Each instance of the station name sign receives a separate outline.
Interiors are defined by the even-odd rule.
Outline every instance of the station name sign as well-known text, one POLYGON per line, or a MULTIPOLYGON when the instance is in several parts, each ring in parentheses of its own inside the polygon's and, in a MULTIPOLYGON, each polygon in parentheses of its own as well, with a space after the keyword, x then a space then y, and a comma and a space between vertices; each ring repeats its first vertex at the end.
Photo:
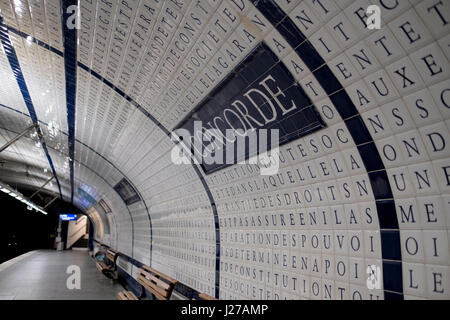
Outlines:
MULTIPOLYGON (((233 143, 236 139, 230 141, 226 132, 231 130, 244 133, 253 132, 263 129, 267 131, 278 129, 277 139, 280 146, 291 141, 325 127, 325 125, 311 100, 299 85, 285 65, 271 50, 265 43, 261 43, 231 72, 229 76, 218 85, 187 117, 176 126, 175 130, 185 129, 194 137, 199 136, 199 131, 215 130, 222 134, 226 142, 222 149, 225 154, 228 148, 238 149, 233 143), (198 123, 203 124, 199 129, 198 123)), ((258 146, 249 145, 245 150, 236 156, 235 164, 259 154, 258 146)), ((231 163, 205 163, 199 159, 198 160, 206 174, 222 169, 231 163)), ((206 150, 211 142, 205 141, 203 146, 206 150)))
POLYGON ((62 221, 73 221, 77 220, 77 215, 75 214, 60 214, 59 219, 62 221))

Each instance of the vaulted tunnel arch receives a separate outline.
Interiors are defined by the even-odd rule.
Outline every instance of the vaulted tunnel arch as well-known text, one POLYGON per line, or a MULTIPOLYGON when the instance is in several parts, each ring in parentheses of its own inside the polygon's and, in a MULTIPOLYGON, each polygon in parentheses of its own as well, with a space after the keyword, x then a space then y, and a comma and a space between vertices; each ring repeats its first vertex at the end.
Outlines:
POLYGON ((379 30, 367 28, 369 1, 202 0, 198 1, 81 1, 78 28, 71 9, 78 1, 15 1, 0 1, 0 68, 2 83, 0 90, 0 146, 34 123, 39 125, 42 136, 33 132, 0 154, 0 181, 27 184, 35 188, 53 174, 56 180, 45 189, 88 213, 96 228, 95 240, 125 254, 118 264, 130 278, 135 278, 140 264, 146 264, 197 290, 222 299, 358 299, 449 298, 449 228, 450 142, 449 127, 449 38, 450 4, 436 0, 374 1, 381 11, 382 25, 379 30), (251 147, 239 154, 248 164, 205 163, 175 164, 173 147, 182 145, 171 132, 196 132, 195 120, 203 121, 204 129, 279 129, 278 170, 264 176, 261 164, 248 163, 258 150, 251 147), (369 277, 376 271, 379 281, 369 277))

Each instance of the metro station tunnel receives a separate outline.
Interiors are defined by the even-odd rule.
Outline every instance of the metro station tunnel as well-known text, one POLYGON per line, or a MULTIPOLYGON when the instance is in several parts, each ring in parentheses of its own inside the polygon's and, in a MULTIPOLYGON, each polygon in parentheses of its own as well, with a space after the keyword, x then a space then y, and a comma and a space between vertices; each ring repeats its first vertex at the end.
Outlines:
POLYGON ((450 0, 9 0, 0 1, 0 300, 446 300, 450 299, 450 0))

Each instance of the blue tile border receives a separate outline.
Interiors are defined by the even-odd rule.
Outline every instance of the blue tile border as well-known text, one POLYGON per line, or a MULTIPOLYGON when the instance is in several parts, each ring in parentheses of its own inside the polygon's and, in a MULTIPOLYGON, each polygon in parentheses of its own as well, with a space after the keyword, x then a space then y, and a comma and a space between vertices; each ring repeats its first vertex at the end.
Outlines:
POLYGON ((401 257, 400 236, 400 232, 397 230, 381 230, 381 234, 382 256, 383 260, 388 260, 401 261, 401 257))
POLYGON ((55 48, 37 39, 33 38, 29 38, 28 39, 29 35, 23 32, 18 30, 15 28, 8 25, 6 25, 8 29, 8 31, 12 32, 19 36, 28 40, 56 54, 61 57, 65 56, 64 55, 64 53, 58 49, 55 48))
POLYGON ((75 133, 76 94, 77 86, 77 28, 69 29, 66 22, 71 15, 67 13, 67 9, 71 6, 78 6, 78 0, 61 0, 62 18, 62 29, 63 37, 65 77, 66 101, 67 113, 68 135, 69 160, 71 191, 71 198, 70 202, 73 203, 74 191, 74 165, 75 133))
POLYGON ((383 286, 385 291, 384 293, 386 301, 391 299, 399 300, 403 300, 403 279, 396 276, 399 272, 402 272, 402 267, 401 262, 395 261, 383 261, 383 286))
POLYGON ((338 112, 344 121, 350 133, 354 140, 367 171, 373 190, 380 224, 384 277, 385 275, 385 299, 403 297, 403 288, 397 284, 392 286, 393 280, 402 282, 401 254, 398 219, 395 210, 395 202, 387 173, 378 150, 369 132, 356 107, 344 89, 318 52, 293 22, 273 0, 250 0, 255 6, 293 48, 298 55, 314 75, 335 106, 338 112), (386 264, 386 259, 392 259, 396 261, 386 264), (395 262, 397 267, 391 266, 395 262))
POLYGON ((3 48, 5 53, 7 57, 11 68, 21 92, 25 103, 29 113, 30 117, 33 122, 39 129, 39 137, 42 147, 47 158, 53 174, 57 183, 59 192, 61 199, 63 199, 60 183, 57 175, 55 169, 53 162, 48 151, 46 143, 42 135, 35 109, 23 75, 19 61, 15 50, 11 42, 8 32, 8 27, 4 23, 3 17, 0 14, 0 37, 3 48))

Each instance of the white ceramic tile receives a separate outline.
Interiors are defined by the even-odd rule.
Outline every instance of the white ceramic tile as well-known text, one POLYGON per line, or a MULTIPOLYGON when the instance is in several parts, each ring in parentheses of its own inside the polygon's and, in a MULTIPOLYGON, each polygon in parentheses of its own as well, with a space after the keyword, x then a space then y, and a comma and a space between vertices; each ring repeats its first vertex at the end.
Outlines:
MULTIPOLYGON (((81 3, 82 28, 79 32, 78 60, 133 99, 170 130, 178 125, 207 95, 214 97, 214 89, 231 75, 239 76, 236 67, 264 40, 305 92, 326 127, 280 146, 283 160, 277 174, 262 177, 255 166, 235 165, 204 176, 217 208, 220 225, 221 249, 220 297, 232 299, 384 299, 383 289, 367 290, 365 282, 367 265, 383 265, 379 215, 386 214, 377 209, 374 193, 378 181, 370 181, 362 157, 354 142, 358 135, 341 117, 348 105, 329 97, 316 74, 307 66, 322 67, 311 62, 313 57, 302 57, 250 1, 205 0, 185 2, 153 0, 127 4, 115 2, 81 3), (251 279, 230 270, 232 265, 254 268, 263 278, 251 279)), ((399 226, 404 298, 448 299, 449 251, 450 137, 449 4, 445 1, 420 0, 380 2, 382 29, 373 31, 364 27, 368 0, 312 1, 276 0, 276 4, 288 15, 321 57, 354 104, 376 146, 385 168, 394 199, 399 226)), ((76 138, 84 144, 75 144, 75 190, 80 187, 97 199, 106 199, 112 210, 109 236, 98 214, 88 209, 98 229, 97 238, 142 262, 149 259, 149 221, 142 204, 127 207, 112 188, 126 175, 144 198, 152 219, 153 233, 153 266, 193 288, 214 295, 215 277, 215 226, 209 197, 192 166, 174 166, 170 159, 172 144, 160 129, 112 88, 79 67, 77 71, 76 138)), ((39 119, 51 125, 42 130, 62 184, 64 198, 70 198, 70 171, 67 159, 68 145, 66 136, 52 137, 51 130, 57 125, 65 134, 68 128, 65 95, 65 74, 63 58, 10 32, 13 43, 39 119)), ((5 23, 60 50, 64 50, 59 3, 2 1, 0 6, 5 23)), ((4 50, 0 50, 1 102, 28 115, 26 106, 4 50)), ((11 160, 48 167, 45 154, 29 142, 19 144, 5 154, 11 160)), ((16 131, 31 123, 23 116, 0 107, 0 125, 16 131)), ((74 202, 83 208, 83 201, 76 193, 74 202)), ((10 137, 1 129, 0 139, 10 137)), ((53 183, 48 190, 57 191, 53 183)))

